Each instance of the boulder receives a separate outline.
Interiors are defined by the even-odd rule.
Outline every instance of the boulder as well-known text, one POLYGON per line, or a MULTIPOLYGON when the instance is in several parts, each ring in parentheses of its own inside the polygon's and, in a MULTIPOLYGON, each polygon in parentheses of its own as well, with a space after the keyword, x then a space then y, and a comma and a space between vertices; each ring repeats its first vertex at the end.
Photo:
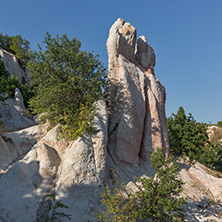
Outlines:
POLYGON ((1 130, 6 131, 12 131, 26 128, 32 126, 36 124, 28 110, 25 107, 23 97, 19 89, 17 88, 16 87, 14 98, 10 98, 4 101, 5 102, 0 102, 0 116, 1 130))
POLYGON ((24 113, 26 109, 24 103, 23 97, 20 90, 17 88, 15 89, 14 98, 10 98, 4 101, 4 103, 9 105, 9 106, 13 107, 19 112, 22 114, 24 113))
POLYGON ((0 154, 1 152, 0 159, 0 174, 1 174, 5 173, 10 165, 23 158, 26 153, 41 139, 47 132, 47 130, 48 124, 42 124, 44 125, 39 125, 27 128, 22 130, 11 132, 1 132, 0 135, 0 154))
MULTIPOLYGON (((0 102, 0 127, 1 131, 15 131, 21 129, 22 129, 35 125, 36 123, 32 120, 23 115, 22 110, 19 111, 12 106, 9 105, 3 102, 0 102)), ((16 102, 12 102, 17 104, 16 102)), ((20 108, 19 105, 18 108, 20 108)))
POLYGON ((220 142, 221 144, 222 140, 222 128, 217 126, 208 126, 207 129, 207 131, 206 131, 208 135, 210 141, 214 143, 216 142, 220 142))

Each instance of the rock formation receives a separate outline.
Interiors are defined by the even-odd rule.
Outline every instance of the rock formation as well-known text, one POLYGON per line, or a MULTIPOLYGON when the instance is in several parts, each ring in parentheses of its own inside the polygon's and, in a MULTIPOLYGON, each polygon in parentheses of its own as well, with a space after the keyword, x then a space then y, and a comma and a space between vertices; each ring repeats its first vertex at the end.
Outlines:
POLYGON ((164 87, 154 75, 155 55, 151 46, 147 44, 147 39, 143 36, 139 37, 136 43, 136 29, 130 24, 119 18, 113 25, 110 30, 107 42, 107 48, 109 59, 109 64, 108 79, 110 84, 107 90, 109 95, 108 105, 109 115, 109 137, 108 150, 118 166, 120 163, 127 164, 141 168, 146 172, 150 164, 149 162, 150 154, 158 147, 164 148, 166 156, 169 156, 169 144, 167 134, 167 130, 165 112, 165 91, 164 87))
MULTIPOLYGON (((111 28, 107 42, 107 47, 109 58, 109 72, 108 79, 110 83, 106 91, 108 95, 107 100, 101 99, 95 103, 98 115, 94 117, 94 126, 99 130, 94 134, 86 134, 74 141, 68 141, 64 139, 58 140, 58 134, 57 126, 51 129, 49 124, 33 126, 19 131, 0 133, 0 222, 28 222, 32 221, 39 222, 47 221, 53 201, 47 195, 55 193, 56 199, 70 207, 62 210, 64 212, 72 215, 71 221, 78 222, 97 221, 94 214, 100 206, 99 197, 99 192, 105 181, 112 184, 113 168, 117 171, 121 181, 126 181, 128 187, 132 190, 136 187, 132 180, 135 176, 148 175, 155 172, 150 165, 150 154, 158 147, 163 147, 166 157, 170 155, 165 116, 165 90, 163 85, 159 82, 154 73, 155 55, 152 47, 148 45, 145 37, 139 37, 136 44, 136 30, 132 25, 119 18, 111 28)), ((209 200, 198 203, 194 201, 203 201, 204 197, 217 201, 221 200, 222 188, 217 184, 222 184, 221 179, 207 173, 208 169, 197 163, 195 166, 190 167, 184 163, 180 163, 180 176, 186 182, 184 195, 191 197, 186 207, 188 221, 203 221, 207 218, 219 221, 217 215, 221 209, 219 205, 213 206, 208 206, 209 200), (198 206, 204 206, 204 210, 198 206), (210 217, 207 212, 211 212, 210 217)), ((1 115, 7 111, 0 110, 1 115)), ((69 221, 64 217, 61 221, 69 221)), ((17 113, 19 111, 13 108, 17 113)))
POLYGON ((31 119, 26 116, 27 111, 24 105, 22 94, 18 88, 15 89, 15 94, 14 98, 10 98, 4 101, 5 102, 0 102, 0 121, 1 125, 0 126, 0 130, 7 131, 13 131, 26 128, 32 126, 36 124, 35 121, 31 119))
POLYGON ((31 78, 28 73, 28 70, 20 66, 20 65, 16 56, 11 53, 10 53, 5 50, 1 48, 0 49, 0 58, 4 63, 5 67, 8 72, 10 76, 13 75, 17 77, 21 83, 23 78, 30 84, 31 82, 31 78))

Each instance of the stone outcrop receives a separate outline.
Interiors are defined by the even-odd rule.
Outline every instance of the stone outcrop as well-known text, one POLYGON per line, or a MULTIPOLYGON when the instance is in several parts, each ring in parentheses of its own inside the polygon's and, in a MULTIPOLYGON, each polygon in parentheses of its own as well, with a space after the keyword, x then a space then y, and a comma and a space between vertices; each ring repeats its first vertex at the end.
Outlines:
MULTIPOLYGON (((28 222, 32 221, 39 222, 47 221, 52 213, 53 200, 47 195, 53 195, 65 205, 69 206, 69 209, 62 209, 63 213, 71 214, 71 221, 78 222, 97 221, 95 214, 100 207, 99 192, 105 181, 109 184, 113 184, 113 172, 117 171, 121 182, 126 180, 126 185, 132 192, 137 187, 132 180, 135 176, 148 175, 155 173, 150 165, 150 154, 158 147, 163 147, 166 156, 170 155, 165 116, 165 89, 154 74, 155 54, 153 49, 143 35, 136 40, 136 32, 135 27, 119 18, 111 28, 107 42, 107 47, 109 58, 109 72, 108 79, 110 83, 106 91, 108 95, 107 100, 102 99, 96 102, 97 114, 94 118, 94 125, 98 131, 93 134, 86 134, 74 141, 68 141, 64 138, 59 140, 58 126, 51 128, 49 124, 33 126, 19 131, 11 132, 1 132, 0 140, 0 221, 9 222, 28 222)), ((178 163, 180 167, 179 175, 186 183, 183 195, 189 197, 189 203, 185 206, 187 221, 204 221, 208 219, 219 221, 218 212, 222 210, 222 206, 211 204, 208 199, 221 202, 222 196, 221 178, 216 178, 213 172, 209 173, 209 169, 198 163, 191 167, 184 163, 178 163)), ((20 117, 11 112, 17 112, 21 116, 22 107, 21 98, 6 105, 0 104, 0 115, 11 115, 5 124, 10 126, 10 119, 15 115, 17 121, 20 117)), ((70 221, 67 219, 62 217, 62 221, 70 221)))
POLYGON ((14 158, 19 158, 15 153, 19 153, 19 149, 24 149, 20 154, 20 161, 12 162, 5 160, 4 164, 0 165, 2 168, 2 176, 0 176, 0 217, 5 221, 21 221, 25 222, 36 221, 45 221, 50 213, 51 201, 47 200, 47 195, 55 193, 57 198, 61 199, 63 203, 69 206, 68 213, 72 212, 72 216, 73 221, 79 222, 91 220, 95 221, 95 215, 86 213, 98 208, 99 204, 98 200, 99 188, 105 179, 106 161, 107 129, 107 114, 105 100, 99 100, 96 105, 98 116, 95 116, 94 123, 99 132, 92 135, 85 134, 82 138, 72 142, 67 141, 64 139, 58 141, 58 131, 56 126, 47 132, 42 130, 48 127, 36 129, 38 126, 34 126, 26 130, 10 133, 5 133, 1 135, 8 140, 8 144, 4 144, 0 151, 6 155, 10 156, 10 152, 14 154, 14 158), (23 141, 32 135, 29 141, 23 141), (11 147, 9 147, 9 143, 11 143, 11 147))
POLYGON ((1 152, 0 159, 0 174, 2 174, 16 161, 20 160, 37 142, 41 138, 47 133, 48 123, 45 124, 39 125, 38 125, 21 130, 12 132, 1 132, 0 135, 0 154, 1 152))
POLYGON ((167 130, 165 114, 165 91, 164 87, 154 75, 155 55, 151 46, 147 44, 146 38, 142 35, 136 42, 136 29, 130 24, 119 18, 113 25, 110 30, 107 42, 107 48, 109 59, 109 64, 108 79, 110 84, 107 90, 109 96, 108 100, 109 120, 109 135, 108 150, 117 165, 124 164, 142 168, 147 174, 150 164, 149 159, 152 152, 158 147, 164 148, 165 155, 169 157, 169 144, 167 134, 167 130))
POLYGON ((1 48, 0 49, 0 58, 4 63, 5 67, 8 72, 10 76, 13 75, 17 77, 21 83, 23 78, 30 84, 31 82, 31 78, 29 74, 28 75, 28 70, 20 66, 18 60, 15 55, 12 54, 1 48))
POLYGON ((217 126, 208 126, 207 131, 206 131, 208 135, 210 141, 214 143, 216 142, 220 142, 221 144, 222 140, 222 128, 217 126))
POLYGON ((14 98, 10 98, 4 101, 4 103, 8 104, 9 106, 13 107, 19 112, 22 114, 26 109, 24 103, 23 97, 20 90, 17 88, 15 89, 14 98))
POLYGON ((15 108, 3 103, 4 102, 0 102, 0 127, 1 131, 13 131, 26 128, 31 126, 35 125, 35 122, 32 120, 23 115, 21 115, 21 113, 15 109, 15 108))
POLYGON ((3 131, 13 131, 26 128, 32 126, 36 124, 35 121, 30 118, 27 117, 29 113, 26 109, 24 105, 24 103, 22 95, 19 89, 17 87, 15 90, 15 94, 14 98, 10 98, 4 101, 5 102, 0 102, 0 130, 3 131))

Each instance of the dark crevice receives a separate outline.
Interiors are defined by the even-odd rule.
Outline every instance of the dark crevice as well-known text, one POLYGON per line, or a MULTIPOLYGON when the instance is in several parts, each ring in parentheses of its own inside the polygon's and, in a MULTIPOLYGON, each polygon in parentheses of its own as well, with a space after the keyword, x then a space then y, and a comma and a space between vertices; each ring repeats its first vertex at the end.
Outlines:
POLYGON ((147 115, 148 109, 147 111, 148 103, 148 98, 147 89, 148 91, 147 86, 147 78, 145 77, 144 83, 144 87, 145 103, 145 114, 143 122, 143 134, 141 140, 139 155, 140 158, 143 159, 143 149, 144 147, 143 148, 144 145, 145 131, 147 119, 147 115))

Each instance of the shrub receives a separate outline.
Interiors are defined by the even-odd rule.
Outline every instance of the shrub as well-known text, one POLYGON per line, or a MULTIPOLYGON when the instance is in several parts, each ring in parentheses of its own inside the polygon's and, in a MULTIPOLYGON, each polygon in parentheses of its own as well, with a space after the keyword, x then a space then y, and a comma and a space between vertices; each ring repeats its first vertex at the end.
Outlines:
POLYGON ((217 124, 218 127, 222 127, 222 121, 218 121, 217 124))
POLYGON ((67 136, 71 140, 75 139, 80 136, 85 132, 93 132, 93 118, 95 114, 94 106, 94 102, 100 98, 102 94, 102 90, 105 85, 105 76, 106 70, 98 59, 98 55, 94 56, 93 53, 89 53, 80 50, 81 42, 74 38, 70 41, 65 34, 61 37, 58 35, 53 39, 49 33, 46 33, 45 40, 45 51, 43 51, 39 44, 39 52, 36 51, 32 54, 31 59, 27 66, 33 79, 36 95, 30 100, 30 105, 34 113, 40 114, 45 113, 41 118, 48 118, 52 122, 59 123, 63 136, 67 136))
POLYGON ((134 194, 128 194, 123 184, 116 186, 112 191, 107 185, 103 192, 101 192, 101 202, 105 209, 105 210, 100 209, 100 214, 97 215, 100 221, 131 221, 133 222, 138 220, 138 215, 140 219, 150 218, 153 221, 184 221, 184 211, 182 207, 186 202, 186 199, 179 196, 183 189, 183 182, 178 178, 177 174, 179 168, 173 160, 173 155, 167 160, 162 153, 162 149, 158 148, 151 156, 152 166, 156 170, 156 175, 149 178, 143 177, 138 178, 140 185, 137 187, 141 190, 134 194))
POLYGON ((139 216, 141 219, 152 218, 153 221, 184 221, 184 211, 182 207, 186 202, 186 198, 178 197, 183 190, 182 184, 184 184, 181 179, 178 178, 177 174, 179 168, 173 160, 173 155, 169 159, 165 159, 161 149, 159 147, 151 156, 151 166, 155 169, 156 175, 149 178, 139 178, 139 182, 141 182, 140 189, 142 190, 137 193, 137 195, 139 202, 139 206, 138 210, 139 212, 139 216))
POLYGON ((184 155, 189 157, 190 161, 196 160, 205 165, 213 169, 220 171, 222 171, 222 150, 221 146, 217 141, 221 136, 220 130, 216 131, 211 143, 206 132, 206 124, 196 122, 191 114, 186 117, 184 110, 181 106, 178 112, 167 119, 168 134, 170 143, 171 153, 175 155, 184 155))
POLYGON ((10 36, 6 35, 8 34, 2 35, 4 34, 0 33, 0 47, 9 52, 15 55, 19 60, 22 64, 24 66, 25 66, 29 59, 30 43, 25 39, 20 36, 22 35, 10 36))
POLYGON ((120 184, 117 181, 114 189, 112 191, 107 184, 105 187, 105 191, 101 192, 100 198, 101 196, 101 204, 105 207, 105 211, 102 209, 100 209, 100 213, 96 214, 98 218, 98 221, 104 222, 105 221, 125 222, 123 221, 132 222, 136 222, 138 217, 138 213, 136 205, 136 200, 135 195, 130 194, 129 195, 125 189, 125 187, 124 183, 120 184))

